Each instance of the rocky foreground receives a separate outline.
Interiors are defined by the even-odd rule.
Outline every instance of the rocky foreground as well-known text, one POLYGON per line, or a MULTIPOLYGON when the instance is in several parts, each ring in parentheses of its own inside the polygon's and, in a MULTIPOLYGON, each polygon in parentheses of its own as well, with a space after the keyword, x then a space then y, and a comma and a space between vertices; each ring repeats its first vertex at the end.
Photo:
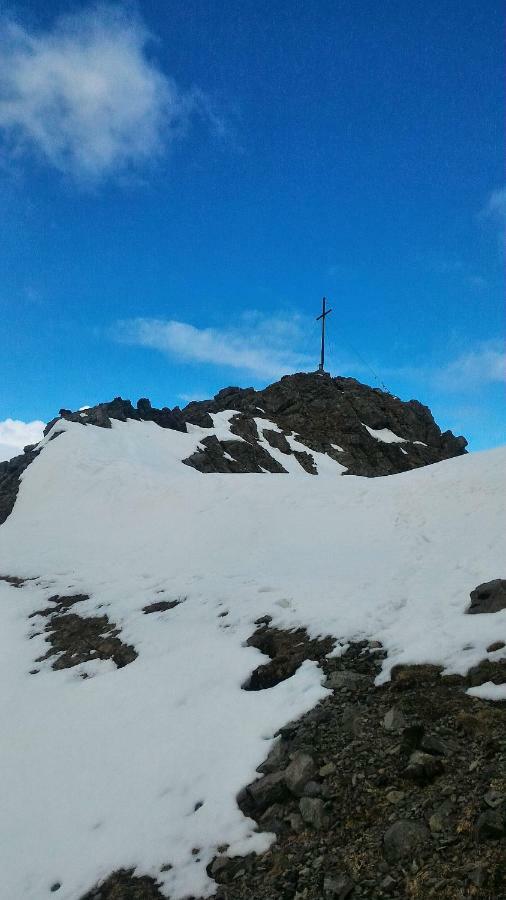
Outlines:
MULTIPOLYGON (((225 846, 208 870, 217 882, 216 900, 337 900, 375 898, 458 900, 479 897, 489 900, 506 897, 506 712, 503 706, 474 699, 464 693, 467 687, 490 679, 498 683, 506 682, 506 661, 494 662, 494 655, 505 646, 502 640, 489 648, 490 658, 462 677, 443 677, 436 666, 398 666, 390 683, 378 688, 373 684, 385 652, 375 641, 352 644, 340 658, 326 658, 330 640, 310 641, 302 629, 291 633, 269 628, 268 617, 260 622, 251 642, 273 658, 254 673, 246 689, 262 690, 289 676, 305 657, 319 659, 333 693, 306 716, 283 729, 272 752, 260 768, 258 779, 242 791, 237 802, 245 814, 257 820, 259 829, 274 832, 278 838, 267 853, 257 856, 229 858, 225 846)), ((151 900, 164 897, 153 880, 122 870, 81 900, 151 900)), ((506 604, 506 582, 500 587, 506 604)))

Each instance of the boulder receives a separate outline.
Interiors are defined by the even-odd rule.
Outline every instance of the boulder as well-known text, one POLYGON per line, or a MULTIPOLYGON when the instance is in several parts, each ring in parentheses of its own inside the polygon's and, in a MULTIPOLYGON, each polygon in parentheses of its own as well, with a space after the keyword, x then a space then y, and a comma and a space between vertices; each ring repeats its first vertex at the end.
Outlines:
POLYGON ((479 585, 470 593, 471 602, 466 612, 472 614, 494 613, 506 608, 506 579, 497 578, 493 580, 479 585))
POLYGON ((430 840, 430 832, 424 822, 417 820, 399 820, 389 827, 384 835, 383 844, 385 857, 389 862, 394 863, 406 859, 412 859, 416 857, 423 848, 430 840))
POLYGON ((290 792, 297 796, 302 796, 306 784, 313 779, 317 771, 316 763, 312 757, 302 751, 298 751, 294 755, 290 763, 284 772, 284 776, 285 782, 290 792))

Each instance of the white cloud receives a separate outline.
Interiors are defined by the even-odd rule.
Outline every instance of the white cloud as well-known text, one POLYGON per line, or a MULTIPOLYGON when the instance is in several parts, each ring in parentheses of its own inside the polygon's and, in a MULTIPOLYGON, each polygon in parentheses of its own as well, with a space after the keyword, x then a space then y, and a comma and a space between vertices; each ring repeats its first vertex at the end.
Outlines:
POLYGON ((497 189, 492 192, 485 207, 484 212, 487 216, 498 218, 506 223, 506 186, 497 189))
POLYGON ((5 149, 16 156, 25 151, 34 151, 49 164, 82 180, 94 182, 106 176, 132 170, 163 155, 172 142, 183 136, 193 113, 203 114, 215 132, 224 127, 200 90, 185 92, 164 74, 149 54, 151 35, 130 7, 99 5, 57 19, 51 30, 43 32, 30 31, 6 17, 0 25, 0 131, 3 135, 5 149))
POLYGON ((480 216, 483 219, 489 220, 497 225, 499 229, 498 237, 500 254, 503 259, 506 248, 506 186, 494 190, 490 195, 486 204, 482 210, 480 216))
POLYGON ((468 389, 480 387, 495 383, 506 382, 506 347, 503 341, 488 341, 478 345, 473 349, 467 351, 434 373, 434 380, 437 386, 449 391, 464 391, 468 389))
MULTIPOLYGON (((179 360, 227 367, 246 372, 259 378, 278 378, 285 374, 310 367, 316 368, 315 359, 303 351, 304 339, 307 332, 307 323, 304 317, 296 315, 289 317, 268 317, 256 312, 249 312, 242 315, 237 326, 220 329, 214 328, 198 328, 185 322, 140 318, 120 322, 115 333, 116 338, 124 342, 160 350, 179 360)), ((319 340, 315 334, 315 350, 319 340)))
POLYGON ((0 461, 9 459, 22 453, 24 446, 31 444, 37 443, 42 439, 45 423, 37 420, 30 422, 25 422, 8 418, 0 423, 0 461))

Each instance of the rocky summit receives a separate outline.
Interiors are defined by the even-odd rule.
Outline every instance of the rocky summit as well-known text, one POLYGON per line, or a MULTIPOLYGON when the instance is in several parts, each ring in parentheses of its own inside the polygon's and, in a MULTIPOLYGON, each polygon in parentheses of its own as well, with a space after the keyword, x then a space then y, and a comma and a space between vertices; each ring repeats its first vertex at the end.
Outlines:
MULTIPOLYGON (((204 429, 198 449, 182 462, 204 473, 286 473, 289 457, 310 474, 318 474, 314 453, 323 454, 338 464, 340 472, 369 477, 391 475, 460 455, 466 452, 467 440, 448 431, 441 432, 428 408, 416 400, 403 401, 389 393, 363 384, 354 379, 309 372, 285 376, 279 381, 263 389, 228 387, 218 392, 212 400, 192 402, 182 409, 178 407, 157 409, 144 397, 134 407, 130 401, 119 397, 84 410, 72 411, 64 408, 46 427, 45 435, 51 431, 59 419, 106 428, 111 427, 111 420, 151 421, 160 427, 185 433, 193 425, 204 429), (231 411, 228 436, 215 434, 213 414, 231 411)), ((39 452, 34 446, 28 446, 22 455, 0 464, 0 524, 10 514, 16 498, 21 475, 39 452)))

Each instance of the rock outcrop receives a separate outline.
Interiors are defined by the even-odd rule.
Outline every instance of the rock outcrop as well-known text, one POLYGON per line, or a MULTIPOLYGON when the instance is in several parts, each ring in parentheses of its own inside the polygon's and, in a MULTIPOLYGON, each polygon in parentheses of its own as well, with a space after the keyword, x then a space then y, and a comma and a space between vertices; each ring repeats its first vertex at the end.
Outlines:
MULTIPOLYGON (((288 376, 260 391, 230 387, 221 391, 210 401, 192 402, 180 412, 185 421, 204 427, 212 427, 211 414, 234 409, 239 414, 231 419, 231 431, 253 446, 261 439, 286 455, 293 453, 306 471, 314 470, 311 451, 323 453, 345 466, 350 474, 370 477, 393 474, 436 462, 465 453, 467 442, 464 437, 456 437, 449 431, 442 433, 428 408, 415 400, 405 402, 388 393, 362 384, 354 379, 309 373, 302 373, 288 376), (306 459, 301 458, 304 454, 291 449, 286 436, 292 436, 307 448, 306 459), (271 429, 266 421, 265 430, 258 419, 266 419, 278 427, 279 431, 271 429)), ((184 462, 202 471, 261 471, 264 466, 260 459, 247 458, 243 447, 243 457, 228 461, 224 454, 234 457, 235 448, 228 442, 221 442, 223 453, 218 462, 216 455, 218 449, 207 446, 184 462)))

